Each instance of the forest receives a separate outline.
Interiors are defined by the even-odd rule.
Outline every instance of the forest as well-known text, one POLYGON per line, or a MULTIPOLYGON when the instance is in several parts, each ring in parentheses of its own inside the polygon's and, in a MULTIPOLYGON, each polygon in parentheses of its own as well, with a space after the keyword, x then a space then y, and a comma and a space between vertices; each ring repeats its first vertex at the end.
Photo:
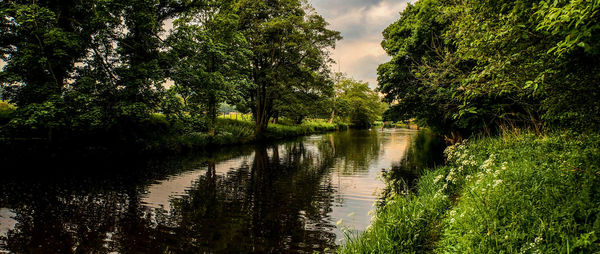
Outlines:
POLYGON ((333 63, 329 52, 342 37, 339 32, 328 29, 326 21, 311 7, 302 1, 201 0, 187 1, 178 0, 136 1, 111 0, 107 1, 0 1, 0 48, 3 66, 0 76, 0 137, 8 147, 55 144, 72 147, 121 147, 125 145, 141 151, 182 150, 213 144, 232 144, 350 127, 359 128, 369 127, 380 118, 387 105, 380 100, 379 95, 366 84, 330 70, 333 63), (235 119, 224 119, 219 112, 225 107, 235 109, 235 119))

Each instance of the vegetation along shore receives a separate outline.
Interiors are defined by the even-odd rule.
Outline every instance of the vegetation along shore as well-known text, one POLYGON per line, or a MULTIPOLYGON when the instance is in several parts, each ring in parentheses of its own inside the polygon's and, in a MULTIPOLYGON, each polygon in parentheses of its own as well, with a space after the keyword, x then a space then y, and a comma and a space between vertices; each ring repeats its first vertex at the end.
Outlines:
POLYGON ((347 243, 339 249, 339 253, 598 253, 600 249, 600 141, 598 134, 600 115, 600 1, 465 1, 419 0, 402 11, 399 19, 385 30, 382 45, 393 59, 379 67, 379 88, 389 102, 396 101, 384 118, 392 120, 413 120, 444 136, 449 145, 445 151, 445 165, 420 169, 422 176, 413 183, 416 187, 407 189, 399 178, 389 179, 388 190, 369 228, 361 236, 348 232, 347 243))
MULTIPOLYGON (((150 155, 205 153, 196 166, 163 171, 139 182, 142 167, 127 176, 132 184, 114 184, 115 192, 103 193, 104 185, 87 193, 66 184, 67 192, 59 188, 67 174, 34 184, 44 190, 28 195, 29 183, 9 179, 6 186, 25 186, 22 191, 0 190, 0 228, 0 252, 9 247, 17 253, 44 250, 45 239, 56 239, 67 252, 85 252, 89 242, 89 252, 203 252, 255 252, 426 253, 600 253, 600 0, 475 0, 363 1, 346 1, 343 5, 370 4, 359 11, 378 18, 350 17, 355 12, 337 9, 326 14, 350 13, 331 22, 361 20, 350 25, 331 24, 311 5, 332 6, 317 0, 173 0, 33 1, 0 1, 0 164, 11 161, 14 172, 26 163, 45 157, 56 159, 55 165, 78 158, 92 165, 85 155, 107 154, 131 163, 129 154, 150 155), (377 84, 354 79, 358 73, 342 73, 334 51, 345 35, 357 48, 346 52, 376 52, 354 62, 371 63, 378 60, 377 84), (345 240, 331 220, 343 212, 368 214, 364 202, 381 182, 374 177, 380 172, 387 185, 376 205, 371 226, 345 232, 345 240), (385 17, 390 5, 403 9, 382 32, 381 48, 370 43, 358 43, 359 32, 345 34, 333 29, 363 26, 385 17), (95 211, 125 211, 134 221, 168 241, 158 247, 135 239, 141 235, 130 224, 117 228, 121 217, 110 215, 89 219, 95 211), (58 218, 45 202, 59 210, 77 204, 90 205, 79 224, 58 218), (350 128, 371 129, 326 135, 267 145, 268 141, 350 128), (257 145, 212 158, 210 153, 216 146, 257 145), (160 204, 154 207, 142 200, 150 188, 161 193, 160 204), (160 185, 178 177, 193 184, 175 182, 177 194, 160 185), (87 223, 98 220, 100 233, 92 237, 87 223), (131 239, 131 249, 121 249, 115 241, 131 239), (54 221, 52 230, 43 228, 41 221, 54 221), (226 157, 235 160, 235 167, 222 163, 226 157), (354 179, 352 188, 343 185, 345 179, 354 179), (241 212, 224 216, 233 206, 241 212), (418 156, 436 163, 419 163, 418 156), (113 204, 117 207, 97 208, 101 204, 113 204), (386 128, 408 127, 419 131, 386 128), (168 217, 164 225, 153 224, 168 217)), ((28 176, 39 170, 53 171, 42 166, 22 171, 28 176)))

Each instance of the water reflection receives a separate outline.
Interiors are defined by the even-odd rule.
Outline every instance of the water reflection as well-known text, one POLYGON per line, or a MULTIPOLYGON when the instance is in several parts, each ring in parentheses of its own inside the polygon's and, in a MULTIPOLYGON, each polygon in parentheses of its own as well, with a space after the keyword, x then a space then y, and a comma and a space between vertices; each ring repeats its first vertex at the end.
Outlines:
POLYGON ((377 176, 382 170, 400 162, 416 132, 405 130, 353 131, 313 136, 276 144, 233 148, 207 155, 155 160, 104 161, 104 164, 90 163, 85 164, 58 162, 63 169, 60 174, 42 174, 47 167, 19 168, 26 174, 0 179, 0 249, 17 253, 175 253, 224 252, 244 253, 251 252, 290 252, 309 253, 335 247, 343 234, 336 222, 343 219, 342 225, 361 231, 369 224, 370 217, 368 213, 378 196, 375 190, 383 188, 384 184, 377 176))
POLYGON ((394 193, 407 193, 415 190, 418 177, 422 174, 425 169, 434 168, 444 163, 444 159, 443 152, 446 147, 444 140, 430 131, 425 130, 417 133, 413 138, 404 156, 399 160, 393 163, 392 168, 385 175, 387 182, 384 196, 394 193))

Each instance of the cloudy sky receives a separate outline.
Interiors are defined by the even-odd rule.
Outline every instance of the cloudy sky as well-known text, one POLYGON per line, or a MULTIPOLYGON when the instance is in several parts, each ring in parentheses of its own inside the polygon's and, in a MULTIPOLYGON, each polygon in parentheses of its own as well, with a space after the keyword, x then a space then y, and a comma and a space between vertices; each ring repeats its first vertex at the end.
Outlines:
MULTIPOLYGON (((338 62, 341 71, 356 79, 369 82, 371 87, 376 87, 377 69, 378 65, 390 59, 380 45, 382 38, 382 31, 389 25, 399 18, 399 12, 405 8, 408 2, 416 2, 408 0, 308 0, 318 12, 330 23, 330 28, 341 32, 344 39, 338 42, 333 54, 334 59, 338 62)), ((335 70, 338 71, 338 66, 335 66, 335 70)))

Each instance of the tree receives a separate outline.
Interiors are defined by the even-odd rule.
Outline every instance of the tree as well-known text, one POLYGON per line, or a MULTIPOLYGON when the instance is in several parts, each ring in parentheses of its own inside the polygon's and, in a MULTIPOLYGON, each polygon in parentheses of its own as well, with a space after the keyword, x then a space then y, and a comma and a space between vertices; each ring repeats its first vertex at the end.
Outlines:
POLYGON ((382 102, 380 97, 377 92, 369 88, 368 83, 354 80, 346 77, 341 77, 336 85, 336 101, 334 107, 336 110, 338 117, 342 118, 351 123, 354 127, 363 128, 372 126, 375 121, 379 119, 387 108, 387 104, 382 102))
POLYGON ((16 117, 28 129, 60 127, 65 129, 87 131, 91 128, 98 130, 110 129, 120 122, 133 123, 147 116, 157 108, 162 97, 163 85, 166 75, 166 62, 162 50, 163 44, 158 33, 162 33, 163 22, 192 7, 202 5, 205 1, 134 1, 109 0, 105 1, 0 1, 0 11, 3 17, 0 23, 0 53, 6 64, 0 75, 0 81, 3 87, 3 96, 18 105, 16 117))
MULTIPOLYGON (((408 120, 416 118, 421 125, 426 125, 442 133, 457 128, 452 119, 452 115, 458 105, 451 97, 449 89, 455 83, 450 78, 438 79, 429 81, 431 71, 422 67, 429 67, 438 62, 444 55, 452 50, 451 44, 444 41, 442 36, 449 28, 450 21, 449 14, 446 10, 447 1, 437 0, 423 0, 413 5, 409 4, 401 14, 399 20, 392 24, 383 31, 384 40, 381 45, 392 58, 389 62, 383 64, 378 67, 378 90, 384 94, 385 101, 394 105, 389 109, 395 112, 388 114, 394 116, 395 120, 408 120)), ((450 72, 456 68, 448 68, 450 72)))
POLYGON ((596 1, 548 1, 534 0, 504 1, 468 1, 458 2, 439 0, 423 0, 407 7, 401 14, 400 19, 385 30, 382 45, 393 59, 379 67, 379 88, 389 102, 397 102, 389 116, 405 119, 416 118, 420 124, 428 126, 441 133, 456 136, 466 136, 481 132, 497 131, 501 125, 542 127, 566 127, 580 130, 594 127, 600 124, 598 96, 600 89, 598 83, 599 71, 597 41, 599 6, 596 1))
POLYGON ((94 8, 92 2, 70 1, 62 1, 58 3, 51 1, 1 1, 0 6, 0 14, 2 18, 0 22, 0 57, 7 63, 0 74, 0 81, 12 95, 9 99, 21 107, 33 103, 42 103, 54 95, 60 95, 67 87, 75 69, 75 63, 85 56, 92 40, 92 35, 100 28, 95 22, 94 8))
POLYGON ((231 12, 231 7, 227 1, 217 1, 218 8, 211 7, 191 10, 183 16, 174 21, 175 32, 168 39, 174 61, 171 76, 175 83, 176 89, 186 97, 186 104, 194 104, 190 110, 192 114, 199 110, 206 111, 213 126, 217 115, 218 106, 223 102, 228 101, 230 102, 237 98, 236 88, 246 82, 246 68, 250 52, 246 49, 247 45, 245 38, 237 29, 237 16, 231 12))
POLYGON ((274 107, 274 118, 282 117, 286 117, 293 120, 295 123, 300 124, 305 118, 310 117, 317 118, 326 117, 330 107, 330 99, 331 95, 329 93, 325 94, 319 94, 311 93, 311 91, 301 91, 295 91, 291 93, 286 93, 281 95, 281 100, 277 101, 274 107))
POLYGON ((250 61, 250 77, 251 83, 243 91, 243 97, 251 109, 255 120, 257 137, 261 136, 273 115, 275 105, 283 99, 283 94, 300 90, 300 86, 308 86, 310 90, 317 94, 326 86, 331 86, 331 82, 323 82, 329 75, 328 65, 331 61, 327 49, 335 46, 335 42, 341 38, 340 33, 326 28, 327 22, 319 15, 310 6, 299 0, 240 0, 235 7, 240 18, 240 29, 245 36, 252 54, 250 61))

